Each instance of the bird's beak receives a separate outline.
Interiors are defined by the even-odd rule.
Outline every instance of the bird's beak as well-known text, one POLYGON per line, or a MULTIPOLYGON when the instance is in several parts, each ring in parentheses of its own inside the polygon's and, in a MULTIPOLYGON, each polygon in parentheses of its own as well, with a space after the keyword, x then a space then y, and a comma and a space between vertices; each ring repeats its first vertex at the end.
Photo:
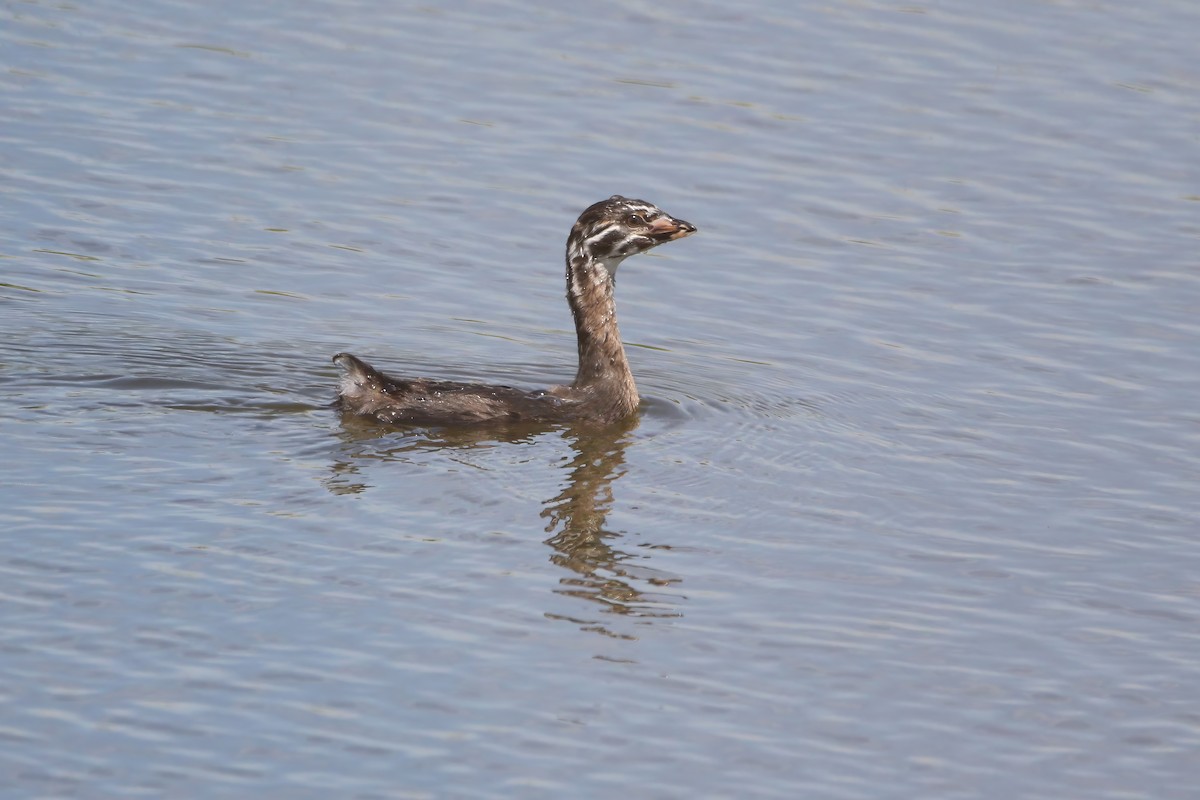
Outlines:
POLYGON ((697 228, 690 223, 664 215, 652 221, 649 225, 649 233, 653 238, 662 242, 679 239, 696 232, 697 228))

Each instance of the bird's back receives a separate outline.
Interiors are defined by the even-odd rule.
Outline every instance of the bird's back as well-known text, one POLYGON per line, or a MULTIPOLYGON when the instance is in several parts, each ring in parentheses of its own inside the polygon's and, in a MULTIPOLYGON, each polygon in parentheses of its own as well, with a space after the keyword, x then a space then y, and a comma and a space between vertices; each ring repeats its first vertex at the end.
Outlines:
POLYGON ((349 353, 339 353, 332 359, 344 371, 339 386, 339 403, 344 411, 371 417, 385 423, 460 425, 493 421, 550 421, 570 418, 576 403, 569 398, 543 391, 532 392, 508 386, 430 380, 422 378, 400 379, 388 376, 349 353))

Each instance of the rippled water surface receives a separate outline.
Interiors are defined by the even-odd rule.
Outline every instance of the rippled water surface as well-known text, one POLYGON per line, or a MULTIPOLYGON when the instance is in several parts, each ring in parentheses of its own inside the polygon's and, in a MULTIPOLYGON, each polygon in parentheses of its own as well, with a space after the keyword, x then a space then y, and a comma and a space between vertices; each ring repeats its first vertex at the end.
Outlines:
POLYGON ((457 797, 1192 798, 1200 781, 1200 220, 1200 7, 1192 2, 688 3, 16 2, 0 7, 0 521, 0 795, 7 797, 457 797), (571 378, 575 353, 560 273, 565 232, 582 207, 615 192, 646 198, 699 226, 700 234, 625 265, 620 288, 622 328, 645 403, 639 419, 612 430, 396 431, 337 417, 331 353, 350 349, 394 371, 538 386, 571 378))

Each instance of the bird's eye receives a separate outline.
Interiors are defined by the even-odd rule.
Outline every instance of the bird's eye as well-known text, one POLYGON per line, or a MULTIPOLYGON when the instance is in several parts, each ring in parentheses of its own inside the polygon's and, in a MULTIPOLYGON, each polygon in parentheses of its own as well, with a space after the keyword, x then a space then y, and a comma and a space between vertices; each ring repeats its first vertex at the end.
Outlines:
POLYGON ((632 213, 626 217, 626 223, 629 225, 641 225, 645 223, 644 218, 640 214, 632 213))

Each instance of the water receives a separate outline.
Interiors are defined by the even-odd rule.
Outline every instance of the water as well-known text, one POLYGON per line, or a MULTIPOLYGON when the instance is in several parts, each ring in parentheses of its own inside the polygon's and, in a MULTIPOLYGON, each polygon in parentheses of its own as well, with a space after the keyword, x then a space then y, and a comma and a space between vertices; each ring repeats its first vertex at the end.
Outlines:
POLYGON ((7 797, 578 797, 1065 798, 1188 798, 1198 780, 1200 647, 1198 250, 1200 13, 1192 3, 684 4, 400 4, 362 3, 19 3, 0 10, 0 289, 3 569, 0 670, 0 794, 7 797), (393 371, 536 386, 570 379, 575 351, 561 283, 562 242, 577 212, 614 191, 648 199, 699 226, 700 234, 626 264, 619 292, 623 331, 645 404, 640 418, 617 430, 389 431, 336 417, 331 353, 350 349, 393 371))

